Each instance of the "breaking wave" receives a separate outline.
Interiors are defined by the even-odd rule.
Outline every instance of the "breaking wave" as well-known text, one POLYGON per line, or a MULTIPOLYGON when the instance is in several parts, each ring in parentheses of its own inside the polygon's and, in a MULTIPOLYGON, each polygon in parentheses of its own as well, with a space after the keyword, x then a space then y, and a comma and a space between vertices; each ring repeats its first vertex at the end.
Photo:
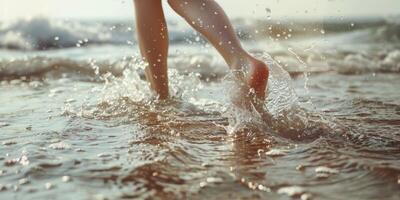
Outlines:
MULTIPOLYGON (((129 20, 113 21, 84 21, 60 20, 50 19, 43 17, 33 17, 35 18, 13 20, 15 21, 0 22, 0 48, 23 50, 39 50, 54 49, 83 46, 96 44, 135 45, 134 37, 135 33, 134 22, 129 20)), ((331 21, 320 23, 316 29, 315 22, 301 22, 295 23, 288 21, 248 20, 236 19, 234 23, 239 36, 243 39, 266 38, 273 38, 286 36, 285 39, 314 35, 317 33, 340 35, 338 38, 344 42, 398 42, 400 38, 400 25, 396 21, 384 20, 373 20, 354 25, 348 21, 331 21)), ((169 22, 169 30, 171 43, 183 43, 181 42, 194 43, 205 40, 187 26, 174 22, 169 22)))
MULTIPOLYGON (((132 68, 133 65, 142 62, 138 56, 113 58, 114 59, 97 59, 93 58, 85 59, 77 59, 65 57, 39 56, 28 56, 21 58, 8 58, 0 59, 0 79, 4 79, 17 78, 23 76, 41 76, 51 72, 53 74, 69 73, 79 75, 85 75, 92 79, 100 74, 110 73, 116 76, 121 76, 124 70, 132 68)), ((300 73, 309 72, 323 73, 324 72, 335 72, 341 74, 351 75, 369 73, 400 73, 400 50, 394 50, 383 54, 367 54, 351 53, 338 57, 338 55, 327 57, 326 61, 316 61, 310 60, 306 62, 307 67, 302 66, 300 63, 289 55, 283 56, 272 53, 270 54, 273 58, 278 59, 282 67, 292 75, 296 75, 300 73)), ((202 53, 197 54, 179 55, 171 55, 168 61, 171 68, 176 70, 181 74, 188 74, 192 73, 197 74, 203 80, 210 80, 219 79, 225 76, 229 71, 227 66, 221 59, 210 54, 202 53)), ((298 56, 313 57, 313 55, 300 55, 298 56)))

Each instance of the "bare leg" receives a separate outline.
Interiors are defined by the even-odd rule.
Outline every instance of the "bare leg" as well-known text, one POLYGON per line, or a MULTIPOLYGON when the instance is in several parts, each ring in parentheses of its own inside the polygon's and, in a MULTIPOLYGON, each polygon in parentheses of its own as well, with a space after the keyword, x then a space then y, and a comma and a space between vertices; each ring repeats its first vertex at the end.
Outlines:
POLYGON ((169 97, 167 68, 168 46, 168 36, 167 27, 162 7, 161 0, 134 0, 137 25, 137 32, 139 43, 141 53, 145 61, 149 64, 145 70, 147 80, 149 81, 152 89, 158 94, 160 99, 165 99, 169 97))
POLYGON ((265 97, 265 93, 269 71, 267 65, 253 57, 243 49, 228 18, 222 8, 213 0, 168 0, 168 2, 173 9, 180 15, 194 28, 208 39, 223 57, 232 70, 245 70, 248 66, 249 68, 247 79, 248 86, 254 90, 256 97, 264 101, 265 97))

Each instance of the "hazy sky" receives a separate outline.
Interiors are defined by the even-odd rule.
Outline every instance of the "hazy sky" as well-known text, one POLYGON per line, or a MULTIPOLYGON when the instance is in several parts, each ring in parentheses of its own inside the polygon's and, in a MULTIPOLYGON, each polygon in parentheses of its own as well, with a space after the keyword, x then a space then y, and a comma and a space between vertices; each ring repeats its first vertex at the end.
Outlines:
MULTIPOLYGON (((400 0, 217 0, 225 9, 229 16, 236 17, 267 17, 266 7, 271 10, 272 17, 312 17, 333 16, 338 17, 345 16, 383 16, 387 15, 400 14, 400 0)), ((133 18, 132 0, 0 0, 0 20, 3 20, 34 16, 38 15, 61 18, 113 18, 133 18)), ((167 5, 165 5, 167 17, 177 17, 167 5)))

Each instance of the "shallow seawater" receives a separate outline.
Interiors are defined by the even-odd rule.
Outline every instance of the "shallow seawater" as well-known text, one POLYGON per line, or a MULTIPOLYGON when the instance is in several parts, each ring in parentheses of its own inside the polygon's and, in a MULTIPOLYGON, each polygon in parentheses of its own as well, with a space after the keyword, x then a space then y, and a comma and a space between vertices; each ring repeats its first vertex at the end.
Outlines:
POLYGON ((251 42, 245 44, 257 55, 270 63, 269 97, 265 104, 267 116, 232 108, 229 98, 231 91, 226 68, 213 51, 196 53, 198 46, 180 44, 172 47, 170 62, 171 91, 175 98, 167 101, 155 101, 143 79, 140 61, 129 56, 133 47, 105 45, 37 52, 24 52, 4 50, 0 86, 0 199, 291 199, 400 199, 400 74, 397 67, 400 59, 399 46, 395 44, 372 44, 330 49, 329 45, 305 51, 293 48, 308 42, 304 40, 285 44, 292 48, 288 50, 286 46, 272 47, 270 51, 251 42), (291 76, 279 66, 278 62, 291 76))

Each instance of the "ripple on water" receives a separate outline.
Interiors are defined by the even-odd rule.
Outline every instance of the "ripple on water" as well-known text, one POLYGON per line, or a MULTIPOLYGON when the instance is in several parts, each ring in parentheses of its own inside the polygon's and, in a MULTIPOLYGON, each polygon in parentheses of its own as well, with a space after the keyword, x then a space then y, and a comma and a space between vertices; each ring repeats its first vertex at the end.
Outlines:
POLYGON ((278 157, 287 155, 288 151, 286 150, 276 149, 272 149, 268 151, 265 154, 268 156, 274 157, 278 157))
POLYGON ((208 177, 206 180, 207 183, 214 183, 215 184, 224 182, 223 181, 223 179, 219 177, 208 177))
POLYGON ((11 125, 9 123, 1 122, 0 123, 0 128, 6 127, 11 125))
MULTIPOLYGON (((226 197, 221 199, 246 197, 250 199, 271 199, 292 198, 305 200, 313 198, 323 198, 352 199, 348 194, 337 194, 337 188, 358 191, 367 199, 377 193, 393 194, 392 185, 398 186, 400 179, 395 167, 398 163, 399 151, 382 148, 378 151, 362 150, 361 145, 371 147, 372 143, 359 141, 371 141, 371 137, 356 138, 351 140, 338 136, 333 140, 315 140, 309 134, 326 139, 326 130, 319 129, 314 132, 308 127, 316 125, 313 121, 323 120, 306 109, 301 110, 290 106, 298 103, 290 85, 287 74, 280 75, 272 73, 270 101, 267 106, 277 121, 271 122, 281 134, 275 134, 266 126, 255 125, 255 130, 246 130, 260 134, 243 134, 252 138, 234 139, 223 130, 230 122, 223 113, 226 111, 225 100, 217 100, 225 94, 213 85, 206 89, 213 89, 218 92, 213 96, 203 91, 206 96, 201 98, 187 93, 180 95, 181 99, 168 102, 156 102, 142 98, 147 94, 147 89, 139 89, 147 86, 142 80, 127 76, 105 86, 103 93, 106 97, 101 99, 102 103, 80 103, 79 95, 96 97, 97 90, 90 92, 81 88, 89 86, 103 88, 103 84, 94 86, 89 83, 76 82, 72 93, 64 82, 49 93, 46 89, 44 96, 39 98, 41 102, 51 96, 56 108, 63 107, 56 102, 66 103, 74 106, 70 113, 52 118, 49 122, 61 122, 55 125, 38 121, 27 122, 25 118, 16 118, 9 122, 15 124, 22 123, 21 127, 25 128, 28 123, 38 123, 28 135, 46 129, 55 129, 56 134, 37 134, 29 144, 25 142, 26 138, 9 137, 2 142, 6 150, 19 152, 20 147, 41 146, 40 155, 14 159, 13 154, 3 157, 8 172, 0 171, 2 182, 10 177, 18 181, 8 185, 0 185, 0 190, 15 190, 26 191, 27 187, 38 185, 37 193, 41 192, 52 195, 72 193, 69 187, 80 187, 86 191, 95 191, 99 199, 115 199, 100 195, 107 194, 116 199, 121 198, 176 199, 194 196, 203 199, 208 196, 214 200, 217 194, 226 197), (277 142, 264 142, 276 138, 277 142), (43 135, 49 138, 58 138, 48 141, 43 135), (312 138, 310 143, 303 138, 312 138), (52 161, 55 157, 62 161, 52 161), (92 127, 85 130, 81 127, 92 127), (301 149, 302 145, 309 149, 301 149), (61 151, 71 149, 75 151, 61 151)), ((397 107, 371 102, 354 105, 363 112, 370 107, 386 108, 394 111, 397 107)), ((346 118, 356 126, 359 118, 371 121, 371 115, 361 115, 355 119, 340 113, 342 118, 346 118)), ((390 145, 376 136, 375 143, 382 147, 390 145)), ((8 130, 6 123, 0 122, 0 130, 8 130)), ((378 123, 387 126, 397 125, 394 119, 389 123, 378 123)), ((393 149, 399 143, 389 143, 393 149)), ((326 96, 318 97, 322 102, 326 96)), ((394 139, 387 133, 388 140, 394 139)), ((198 89, 194 88, 193 93, 198 93, 198 89)), ((375 128, 369 131, 377 133, 375 128)), ((39 116, 34 112, 33 117, 39 116)), ((188 85, 195 83, 188 81, 188 85)))
POLYGON ((2 144, 8 146, 12 145, 17 144, 17 142, 13 140, 9 140, 7 141, 3 141, 2 144))
POLYGON ((338 174, 339 172, 339 170, 323 166, 319 166, 321 167, 317 167, 315 170, 316 173, 331 174, 338 174))
POLYGON ((54 143, 49 145, 49 149, 50 148, 57 150, 66 150, 71 149, 71 145, 67 143, 62 141, 63 142, 54 143))
POLYGON ((18 181, 19 185, 25 185, 30 183, 30 180, 26 178, 22 178, 24 179, 21 179, 18 181))
POLYGON ((7 186, 6 186, 2 184, 0 184, 0 192, 3 191, 7 190, 7 186))
POLYGON ((283 187, 278 189, 277 192, 279 194, 283 194, 287 195, 291 197, 299 197, 306 192, 306 189, 302 187, 298 186, 286 186, 288 187, 283 187))

